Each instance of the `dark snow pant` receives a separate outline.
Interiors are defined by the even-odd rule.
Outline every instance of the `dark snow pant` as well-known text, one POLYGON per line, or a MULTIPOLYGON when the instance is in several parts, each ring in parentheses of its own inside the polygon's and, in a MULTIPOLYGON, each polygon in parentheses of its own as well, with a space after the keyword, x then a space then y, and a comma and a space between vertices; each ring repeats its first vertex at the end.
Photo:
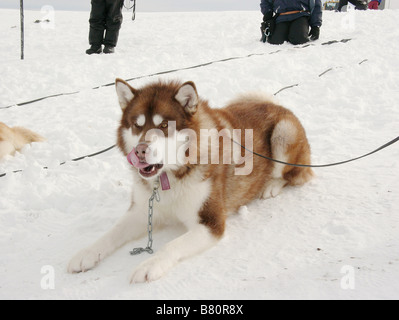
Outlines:
POLYGON ((367 10, 368 5, 368 1, 366 0, 340 0, 339 3, 338 7, 338 11, 341 11, 342 7, 347 6, 349 1, 352 5, 355 5, 355 9, 360 10, 367 10))
POLYGON ((289 22, 280 22, 276 24, 274 32, 268 42, 271 44, 283 44, 286 40, 293 44, 296 45, 305 43, 309 41, 309 22, 308 17, 301 17, 297 19, 289 22))
POLYGON ((115 47, 117 45, 119 34, 123 19, 122 10, 123 4, 123 0, 91 0, 92 7, 89 21, 90 25, 89 40, 90 45, 99 47, 103 44, 107 46, 115 47))

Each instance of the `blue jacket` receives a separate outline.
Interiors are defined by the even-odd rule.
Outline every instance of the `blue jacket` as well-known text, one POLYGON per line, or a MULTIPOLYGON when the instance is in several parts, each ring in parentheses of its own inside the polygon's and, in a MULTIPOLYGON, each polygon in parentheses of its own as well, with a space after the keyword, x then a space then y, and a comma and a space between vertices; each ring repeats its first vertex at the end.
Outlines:
POLYGON ((322 5, 321 0, 261 0, 261 11, 264 15, 268 13, 274 12, 276 14, 280 14, 285 12, 294 11, 305 11, 300 13, 285 15, 280 15, 276 21, 277 23, 286 21, 290 21, 295 20, 303 16, 309 16, 309 23, 311 27, 316 26, 321 28, 322 22, 322 5))

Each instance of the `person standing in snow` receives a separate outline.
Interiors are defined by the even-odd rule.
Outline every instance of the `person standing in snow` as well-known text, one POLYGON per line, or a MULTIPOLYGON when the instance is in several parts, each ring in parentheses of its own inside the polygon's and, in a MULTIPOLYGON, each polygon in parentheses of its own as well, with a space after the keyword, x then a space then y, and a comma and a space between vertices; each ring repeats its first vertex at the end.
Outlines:
POLYGON ((380 3, 381 5, 381 0, 373 0, 368 4, 368 8, 372 10, 378 10, 380 3))
POLYGON ((318 40, 322 23, 322 5, 321 0, 261 0, 261 12, 263 13, 262 34, 266 34, 263 38, 264 43, 266 40, 271 44, 283 44, 286 40, 295 45, 305 43, 311 40, 318 40))
POLYGON ((347 6, 349 2, 354 5, 356 10, 367 10, 368 2, 367 0, 340 0, 339 2, 338 9, 336 9, 340 12, 344 6, 347 6))
POLYGON ((124 0, 91 0, 91 11, 89 23, 90 24, 89 39, 89 44, 92 46, 85 52, 88 54, 99 54, 103 52, 107 54, 114 53, 118 41, 119 33, 123 20, 122 9, 124 0), (102 50, 102 45, 104 45, 104 50, 102 50))

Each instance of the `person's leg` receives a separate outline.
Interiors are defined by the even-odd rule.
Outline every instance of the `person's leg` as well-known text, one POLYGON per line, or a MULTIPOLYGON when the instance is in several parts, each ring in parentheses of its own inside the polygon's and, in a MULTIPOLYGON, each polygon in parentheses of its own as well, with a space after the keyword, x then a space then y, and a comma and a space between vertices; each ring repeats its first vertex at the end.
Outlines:
POLYGON ((348 5, 348 0, 340 0, 339 2, 338 9, 336 10, 340 11, 341 11, 341 10, 343 7, 348 5))
POLYGON ((89 44, 93 47, 100 48, 103 43, 104 34, 105 28, 105 0, 91 0, 91 6, 92 6, 89 23, 90 23, 89 40, 89 44))
POLYGON ((106 0, 107 4, 106 27, 106 32, 104 40, 104 45, 112 48, 116 46, 118 41, 119 33, 122 23, 123 19, 122 10, 123 4, 123 0, 106 0))
POLYGON ((378 10, 378 2, 371 2, 368 4, 368 8, 371 10, 378 10))
POLYGON ((290 22, 281 22, 276 24, 275 29, 273 35, 269 38, 268 42, 271 44, 279 45, 285 43, 283 42, 288 41, 288 35, 290 22))
POLYGON ((301 17, 291 22, 288 35, 288 41, 293 44, 296 45, 303 44, 309 41, 309 22, 308 17, 301 17))
POLYGON ((355 4, 355 9, 358 10, 367 10, 368 6, 368 1, 366 0, 349 0, 349 2, 353 4, 354 6, 355 4))

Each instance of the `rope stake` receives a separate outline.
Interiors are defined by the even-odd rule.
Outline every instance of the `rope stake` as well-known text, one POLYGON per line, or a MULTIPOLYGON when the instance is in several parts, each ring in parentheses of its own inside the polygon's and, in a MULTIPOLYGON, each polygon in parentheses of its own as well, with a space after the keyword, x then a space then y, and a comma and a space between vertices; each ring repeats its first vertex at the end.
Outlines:
POLYGON ((21 33, 21 60, 24 60, 24 7, 23 0, 20 0, 20 15, 21 33))

